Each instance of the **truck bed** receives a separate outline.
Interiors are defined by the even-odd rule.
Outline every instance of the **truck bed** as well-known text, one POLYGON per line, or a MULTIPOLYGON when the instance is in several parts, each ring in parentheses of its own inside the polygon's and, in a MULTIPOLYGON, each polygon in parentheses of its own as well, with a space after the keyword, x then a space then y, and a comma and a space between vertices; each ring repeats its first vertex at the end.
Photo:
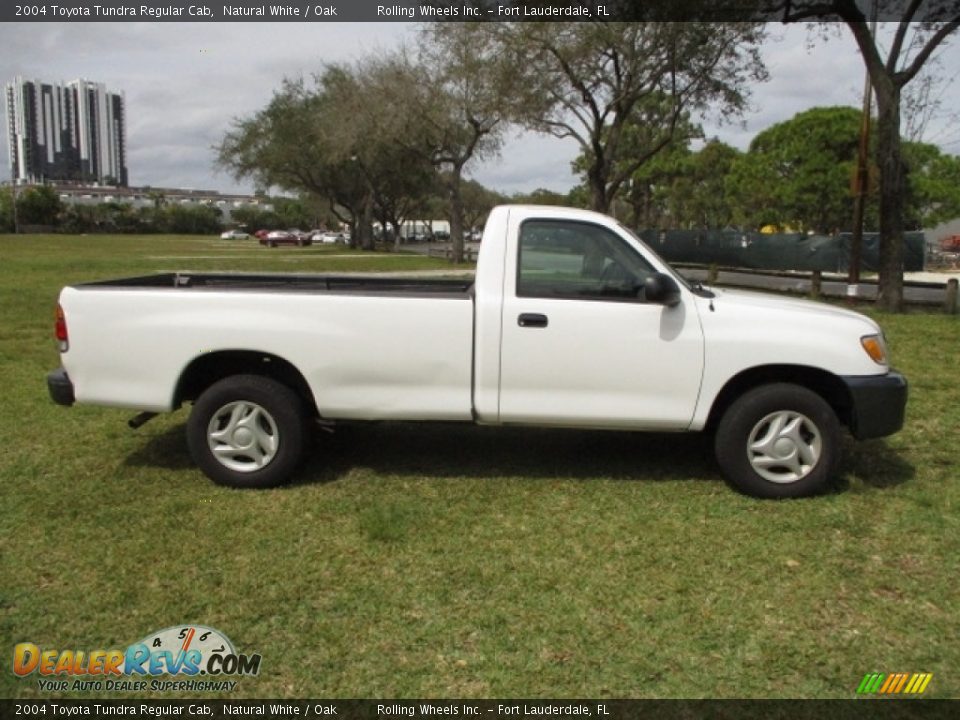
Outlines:
POLYGON ((471 293, 474 282, 472 277, 460 278, 381 277, 342 275, 268 273, 209 273, 173 272, 79 284, 75 286, 79 289, 87 288, 150 289, 241 290, 322 293, 339 293, 404 295, 438 297, 463 297, 471 293))

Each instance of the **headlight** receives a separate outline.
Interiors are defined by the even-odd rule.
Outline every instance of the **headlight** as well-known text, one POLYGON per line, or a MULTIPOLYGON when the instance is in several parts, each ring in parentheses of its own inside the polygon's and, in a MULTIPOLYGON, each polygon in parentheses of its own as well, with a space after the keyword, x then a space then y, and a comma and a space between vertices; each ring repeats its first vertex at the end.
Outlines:
POLYGON ((861 344, 866 353, 878 364, 887 366, 887 356, 885 344, 882 335, 874 335, 869 335, 861 337, 861 344))

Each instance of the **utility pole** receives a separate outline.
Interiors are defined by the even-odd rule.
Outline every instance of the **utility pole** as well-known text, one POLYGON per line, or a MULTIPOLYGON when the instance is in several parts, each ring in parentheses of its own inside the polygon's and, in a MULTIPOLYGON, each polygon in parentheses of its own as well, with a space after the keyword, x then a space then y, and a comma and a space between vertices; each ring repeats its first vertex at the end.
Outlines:
MULTIPOLYGON (((863 221, 869 185, 868 155, 872 104, 872 88, 869 71, 865 70, 862 113, 856 173, 854 181, 854 212, 848 272, 847 297, 852 302, 857 298, 859 291, 860 270, 863 240, 863 221)), ((876 34, 877 1, 873 0, 870 30, 872 35, 876 34)))

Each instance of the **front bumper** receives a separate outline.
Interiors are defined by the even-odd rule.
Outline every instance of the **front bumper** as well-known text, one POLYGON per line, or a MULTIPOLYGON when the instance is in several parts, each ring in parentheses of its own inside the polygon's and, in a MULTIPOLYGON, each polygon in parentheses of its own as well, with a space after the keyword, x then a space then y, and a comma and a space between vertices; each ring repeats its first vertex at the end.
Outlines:
POLYGON ((55 403, 66 406, 71 406, 75 401, 74 388, 72 382, 63 367, 47 374, 47 382, 49 394, 55 403))
POLYGON ((892 371, 884 375, 870 376, 853 376, 841 377, 848 390, 851 401, 850 422, 850 430, 854 437, 860 440, 883 437, 899 431, 903 427, 908 391, 907 379, 899 373, 892 371))

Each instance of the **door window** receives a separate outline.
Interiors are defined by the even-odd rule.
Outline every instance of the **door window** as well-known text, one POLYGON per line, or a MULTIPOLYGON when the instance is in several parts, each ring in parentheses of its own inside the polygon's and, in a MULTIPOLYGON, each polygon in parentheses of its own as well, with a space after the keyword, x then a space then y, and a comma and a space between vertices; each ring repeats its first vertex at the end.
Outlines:
POLYGON ((520 232, 517 296, 525 297, 613 300, 642 300, 645 280, 656 271, 632 247, 616 234, 601 226, 581 222, 549 220, 528 220, 522 224, 520 232))

